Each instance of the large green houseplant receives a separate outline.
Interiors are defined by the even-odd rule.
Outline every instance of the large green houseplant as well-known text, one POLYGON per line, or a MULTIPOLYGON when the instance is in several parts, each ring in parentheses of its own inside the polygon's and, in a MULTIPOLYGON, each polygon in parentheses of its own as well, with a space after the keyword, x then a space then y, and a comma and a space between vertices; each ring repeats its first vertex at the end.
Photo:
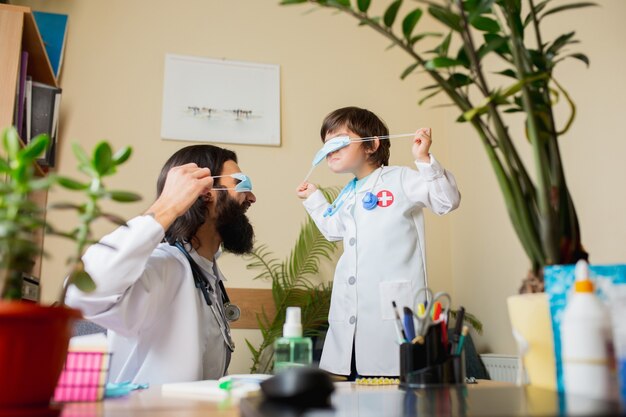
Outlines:
POLYGON ((370 14, 372 0, 283 0, 282 4, 312 3, 319 6, 331 8, 354 17, 363 25, 372 28, 408 54, 414 62, 401 73, 402 79, 418 70, 423 70, 434 82, 422 89, 426 92, 420 104, 442 92, 459 111, 457 122, 468 123, 473 127, 487 154, 500 186, 512 224, 530 262, 530 272, 521 287, 520 292, 543 292, 543 265, 574 263, 588 256, 582 245, 578 220, 572 199, 565 179, 558 140, 572 125, 576 108, 570 96, 554 75, 555 66, 570 57, 589 64, 586 55, 569 51, 568 47, 576 42, 573 31, 549 40, 543 38, 542 26, 552 15, 572 9, 593 6, 592 2, 565 2, 555 5, 552 0, 419 0, 405 3, 410 7, 405 14, 403 0, 389 1, 381 17, 370 14), (558 97, 563 97, 570 108, 569 120, 557 124, 553 108, 558 97), (519 156, 518 146, 527 141, 532 148, 534 167, 528 168, 519 156), (429 14, 441 29, 434 31, 418 31, 418 24, 425 13, 429 14), (527 121, 523 129, 515 130, 509 127, 511 113, 522 113, 527 121), (427 38, 440 38, 435 47, 425 47, 427 38), (497 57, 497 63, 487 71, 485 61, 497 57), (534 170, 535 179, 531 178, 530 169, 534 170))
POLYGON ((90 156, 76 143, 73 148, 81 172, 87 176, 86 182, 52 174, 37 176, 36 161, 49 146, 49 137, 45 135, 34 138, 24 146, 14 128, 4 130, 0 139, 3 155, 0 162, 0 259, 0 359, 0 410, 15 408, 17 413, 25 407, 47 407, 52 395, 64 362, 73 321, 81 317, 80 312, 62 306, 68 285, 77 285, 82 291, 91 291, 96 287, 82 265, 81 257, 87 246, 94 242, 91 236, 91 223, 97 219, 105 218, 118 224, 124 224, 123 220, 114 215, 102 211, 99 201, 109 199, 120 202, 138 201, 139 196, 131 192, 106 190, 102 179, 115 173, 117 168, 131 156, 131 150, 128 146, 114 154, 108 142, 99 143, 90 156), (35 235, 42 231, 67 238, 76 243, 76 250, 69 260, 69 271, 57 306, 46 306, 20 301, 22 297, 22 276, 30 274, 35 260, 42 252, 35 235), (81 204, 61 203, 54 205, 58 209, 76 211, 78 223, 72 230, 57 229, 45 221, 46 210, 29 199, 32 193, 49 189, 55 184, 84 195, 85 201, 81 204))

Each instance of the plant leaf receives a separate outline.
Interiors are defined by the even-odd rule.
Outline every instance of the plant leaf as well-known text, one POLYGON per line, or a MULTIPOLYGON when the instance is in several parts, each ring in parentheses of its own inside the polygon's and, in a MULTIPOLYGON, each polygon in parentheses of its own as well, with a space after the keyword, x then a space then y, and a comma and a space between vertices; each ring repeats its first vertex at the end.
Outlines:
POLYGON ((88 293, 95 291, 96 287, 95 283, 91 277, 85 270, 81 269, 82 270, 78 270, 71 274, 69 281, 82 291, 88 293))
POLYGON ((127 161, 130 157, 132 153, 132 148, 128 146, 125 146, 116 152, 113 156, 113 161, 115 165, 120 165, 127 161))
POLYGON ((351 7, 350 0, 327 0, 328 5, 336 7, 345 7, 349 8, 351 7))
POLYGON ((403 72, 400 77, 402 79, 404 79, 411 73, 420 65, 419 62, 415 62, 406 68, 403 72))
POLYGON ((78 191, 87 189, 89 186, 89 184, 82 183, 70 178, 61 176, 58 176, 57 179, 58 184, 65 188, 78 191))
POLYGON ((108 213, 103 213, 98 217, 102 217, 115 224, 119 226, 127 226, 126 220, 114 214, 108 213))
POLYGON ((390 27, 393 25, 397 16, 398 12, 403 0, 396 0, 388 7, 384 14, 383 19, 385 26, 390 27))
POLYGON ((573 53, 575 54, 570 54, 564 57, 566 58, 570 57, 581 61, 585 63, 588 68, 590 65, 590 61, 588 57, 584 54, 580 53, 573 53))
POLYGON ((470 77, 465 74, 459 73, 452 73, 448 79, 449 84, 454 88, 457 88, 465 86, 473 83, 473 81, 470 77))
POLYGON ((549 15, 563 11, 568 10, 587 7, 598 6, 598 4, 594 2, 582 2, 578 3, 566 4, 547 10, 539 19, 540 20, 544 18, 549 15))
POLYGON ((107 196, 111 199, 115 201, 124 203, 129 202, 135 202, 141 200, 141 196, 135 193, 126 191, 108 191, 107 196))
POLYGON ((44 153, 47 148, 50 141, 49 135, 45 134, 40 134, 34 138, 20 151, 21 157, 29 161, 33 161, 44 153))
POLYGON ((403 18, 402 26, 403 32, 405 39, 410 41, 413 31, 423 14, 422 9, 418 8, 411 12, 403 18))
POLYGON ((370 6, 371 2, 371 0, 358 0, 357 2, 357 6, 360 12, 361 11, 362 13, 366 13, 368 10, 370 6))
POLYGON ((85 151, 83 149, 78 143, 72 143, 72 149, 75 156, 81 165, 90 166, 91 166, 91 162, 85 151))
POLYGON ((496 33, 500 31, 500 27, 497 21, 487 17, 481 16, 477 16, 469 23, 474 27, 479 30, 486 32, 492 33, 496 33))
POLYGON ((15 159, 17 155, 20 150, 21 146, 20 140, 16 129, 13 127, 4 130, 3 135, 3 147, 7 152, 10 159, 15 159))
POLYGON ((431 93, 419 100, 418 105, 421 105, 429 99, 435 96, 441 92, 443 91, 443 89, 439 89, 431 93))
POLYGON ((456 14, 449 10, 439 6, 431 5, 428 10, 431 16, 445 25, 451 29, 455 31, 460 32, 462 29, 460 18, 460 16, 456 14))
POLYGON ((449 47, 450 45, 452 32, 449 32, 444 39, 441 44, 437 47, 437 51, 440 56, 445 57, 448 55, 449 47))
POLYGON ((106 174, 113 162, 113 158, 112 151, 110 144, 106 141, 102 141, 96 145, 93 155, 93 166, 98 174, 101 176, 106 174))
POLYGON ((430 60, 425 63, 425 68, 429 70, 434 70, 438 68, 444 68, 462 65, 462 63, 458 60, 446 57, 436 57, 430 60))

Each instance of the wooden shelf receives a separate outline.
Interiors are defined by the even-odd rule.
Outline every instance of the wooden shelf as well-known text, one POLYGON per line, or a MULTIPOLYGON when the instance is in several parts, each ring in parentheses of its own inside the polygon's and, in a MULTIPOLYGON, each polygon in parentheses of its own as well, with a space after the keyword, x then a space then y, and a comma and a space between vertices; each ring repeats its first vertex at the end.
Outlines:
MULTIPOLYGON (((0 4, 0 130, 13 125, 16 95, 22 51, 28 51, 27 73, 35 81, 57 87, 59 87, 37 26, 31 8, 22 6, 0 4)), ((31 194, 31 199, 40 207, 45 209, 47 202, 47 191, 38 192, 31 194)), ((37 259, 31 274, 36 277, 41 277, 41 254, 37 259)), ((45 177, 47 169, 35 164, 36 175, 45 177)), ((36 240, 42 249, 43 246, 43 231, 36 236, 36 240)))

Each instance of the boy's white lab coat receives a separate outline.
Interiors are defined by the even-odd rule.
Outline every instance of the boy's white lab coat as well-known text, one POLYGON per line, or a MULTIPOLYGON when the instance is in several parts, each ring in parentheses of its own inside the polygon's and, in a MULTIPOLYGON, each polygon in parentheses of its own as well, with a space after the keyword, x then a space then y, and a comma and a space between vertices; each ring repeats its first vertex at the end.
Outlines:
POLYGON ((431 163, 416 163, 418 171, 404 167, 383 167, 373 172, 359 190, 348 198, 338 212, 329 217, 322 217, 329 205, 320 191, 315 192, 303 204, 325 237, 332 241, 343 240, 344 252, 336 265, 329 317, 329 326, 319 367, 336 374, 349 375, 354 340, 357 371, 362 376, 386 376, 399 375, 399 352, 392 301, 396 301, 400 312, 405 305, 415 309, 415 297, 418 290, 426 285, 423 208, 427 207, 441 216, 459 206, 460 196, 453 175, 443 169, 431 154, 431 163), (379 203, 373 210, 365 210, 362 201, 366 191, 378 195, 379 203))
MULTIPOLYGON (((189 263, 177 248, 161 242, 164 236, 163 227, 151 216, 139 216, 128 222, 128 227, 121 227, 101 240, 106 245, 93 245, 83 257, 85 268, 97 284, 96 292, 85 294, 73 287, 68 291, 67 304, 81 310, 86 318, 108 329, 109 346, 113 354, 110 372, 110 382, 129 381, 156 384, 207 379, 217 379, 224 376, 231 356, 218 325, 200 292, 195 286, 189 263)), ((224 278, 211 262, 191 250, 191 255, 204 271, 214 289, 218 288, 216 280, 224 278)), ((221 306, 223 301, 213 298, 221 306)))

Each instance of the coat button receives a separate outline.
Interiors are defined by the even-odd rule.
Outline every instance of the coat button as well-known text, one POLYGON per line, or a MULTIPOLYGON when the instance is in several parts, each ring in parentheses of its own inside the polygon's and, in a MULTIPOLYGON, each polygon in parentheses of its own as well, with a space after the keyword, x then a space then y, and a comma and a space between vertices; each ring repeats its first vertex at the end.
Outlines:
POLYGON ((349 241, 349 245, 352 246, 354 246, 356 242, 356 239, 355 238, 351 238, 349 241))
POLYGON ((356 281, 356 277, 352 276, 350 276, 348 281, 350 285, 354 285, 356 281))
POLYGON ((354 324, 356 322, 356 318, 355 316, 351 316, 349 320, 350 324, 354 324))

